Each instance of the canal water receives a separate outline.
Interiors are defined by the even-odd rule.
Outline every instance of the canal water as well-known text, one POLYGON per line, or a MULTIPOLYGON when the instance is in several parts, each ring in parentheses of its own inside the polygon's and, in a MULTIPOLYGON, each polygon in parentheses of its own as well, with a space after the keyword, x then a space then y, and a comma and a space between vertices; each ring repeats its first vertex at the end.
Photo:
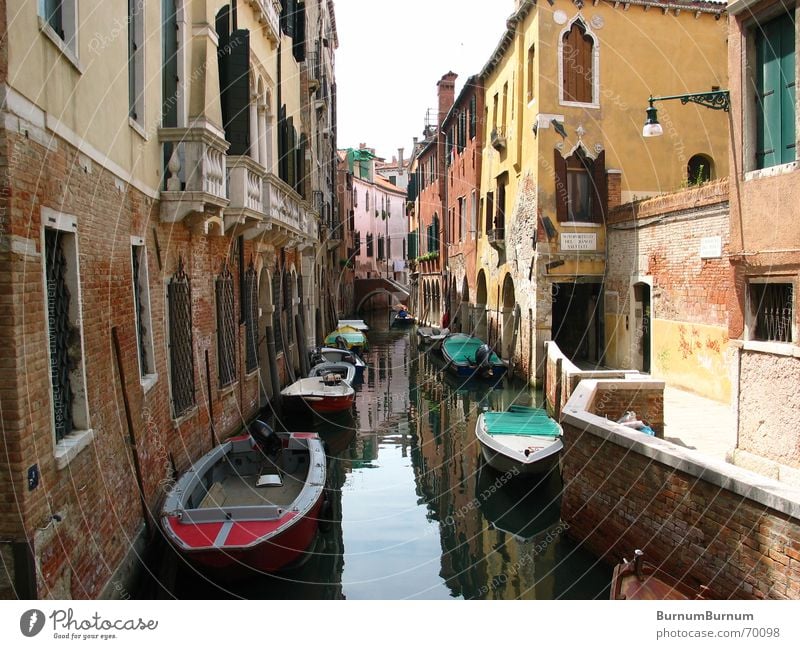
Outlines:
POLYGON ((557 472, 540 481, 500 474, 485 466, 473 431, 478 413, 485 407, 503 408, 513 403, 540 405, 541 394, 504 380, 497 385, 465 383, 443 372, 443 363, 437 355, 419 347, 414 329, 389 329, 386 314, 376 313, 370 318, 368 364, 352 415, 273 422, 292 430, 316 430, 327 446, 331 513, 307 562, 279 575, 254 575, 252 579, 234 584, 217 583, 178 562, 172 595, 179 598, 340 599, 607 599, 611 569, 575 544, 559 517, 561 483, 557 472))

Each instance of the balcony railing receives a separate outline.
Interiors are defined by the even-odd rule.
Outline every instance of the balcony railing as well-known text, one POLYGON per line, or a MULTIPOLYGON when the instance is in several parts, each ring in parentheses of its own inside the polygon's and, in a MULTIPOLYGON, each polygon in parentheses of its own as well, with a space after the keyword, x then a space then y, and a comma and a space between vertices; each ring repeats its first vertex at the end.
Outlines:
POLYGON ((263 182, 263 194, 265 198, 265 209, 267 217, 267 229, 273 230, 273 239, 282 235, 285 241, 292 241, 296 244, 309 244, 318 241, 318 220, 310 211, 310 207, 294 189, 271 173, 267 173, 263 182))
POLYGON ((488 232, 487 237, 488 243, 494 248, 498 250, 505 248, 504 233, 504 228, 494 228, 488 232))
POLYGON ((264 183, 265 169, 248 156, 227 156, 226 160, 228 179, 229 205, 224 211, 224 219, 226 233, 235 225, 241 233, 264 222, 266 210, 264 199, 264 183))
POLYGON ((503 127, 497 127, 492 130, 490 138, 491 146, 498 151, 504 150, 507 146, 505 130, 503 127))
POLYGON ((228 201, 226 187, 225 154, 230 144, 210 127, 199 125, 190 127, 158 129, 158 136, 163 148, 163 156, 165 167, 164 182, 161 193, 161 220, 165 222, 179 222, 191 214, 201 218, 219 218, 228 201))

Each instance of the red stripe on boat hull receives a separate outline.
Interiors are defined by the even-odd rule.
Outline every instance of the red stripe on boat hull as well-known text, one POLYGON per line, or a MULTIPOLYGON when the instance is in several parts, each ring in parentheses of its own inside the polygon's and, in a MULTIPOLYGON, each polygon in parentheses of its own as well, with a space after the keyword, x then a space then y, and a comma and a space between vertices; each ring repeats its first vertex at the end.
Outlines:
POLYGON ((324 397, 319 400, 311 400, 307 401, 301 396, 284 397, 287 407, 300 411, 310 408, 318 413, 334 413, 346 411, 351 408, 354 402, 354 394, 335 397, 324 397))

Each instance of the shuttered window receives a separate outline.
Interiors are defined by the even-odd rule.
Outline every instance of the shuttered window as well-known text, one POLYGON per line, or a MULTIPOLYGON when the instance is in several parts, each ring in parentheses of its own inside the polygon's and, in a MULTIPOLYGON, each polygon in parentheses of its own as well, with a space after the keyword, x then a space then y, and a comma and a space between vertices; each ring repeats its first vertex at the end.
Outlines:
POLYGON ((579 22, 575 22, 569 32, 564 35, 563 40, 562 70, 563 100, 590 104, 593 100, 593 40, 586 32, 584 25, 579 22))
POLYGON ((250 62, 249 32, 245 30, 237 30, 230 34, 226 30, 227 18, 221 11, 217 19, 219 38, 218 62, 220 82, 220 94, 223 124, 226 138, 230 143, 228 155, 247 155, 250 150, 250 62))
POLYGON ((179 77, 178 54, 178 34, 177 13, 174 0, 162 0, 162 53, 163 57, 162 64, 162 127, 178 127, 178 95, 179 77))
POLYGON ((573 155, 565 160, 557 150, 554 153, 556 207, 557 221, 588 222, 600 223, 604 222, 607 205, 607 183, 605 173, 605 152, 601 151, 595 160, 591 159, 579 148, 573 155))
POLYGON ((474 139, 476 135, 477 129, 477 100, 475 94, 470 98, 469 111, 469 138, 474 139))
POLYGON ((408 253, 408 259, 412 260, 416 259, 419 255, 418 246, 418 233, 419 232, 416 231, 408 233, 407 237, 408 243, 407 247, 408 253))
POLYGON ((785 15, 757 27, 755 34, 756 64, 756 128, 757 132, 756 153, 756 165, 758 169, 794 161, 796 156, 795 149, 795 25, 791 15, 785 15))

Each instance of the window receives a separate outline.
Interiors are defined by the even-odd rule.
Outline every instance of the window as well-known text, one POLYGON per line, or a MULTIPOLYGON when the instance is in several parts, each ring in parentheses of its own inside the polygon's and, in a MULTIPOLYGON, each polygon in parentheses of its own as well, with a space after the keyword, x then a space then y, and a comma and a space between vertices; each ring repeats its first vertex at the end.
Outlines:
POLYGON ((474 93, 470 99, 469 112, 469 138, 473 140, 476 136, 477 128, 477 99, 474 93))
POLYGON ((581 103, 594 103, 594 63, 595 45, 592 36, 588 34, 585 25, 578 19, 572 25, 570 29, 564 33, 560 45, 562 49, 562 55, 560 60, 562 68, 562 101, 581 103))
POLYGON ((236 380, 235 322, 234 311, 234 296, 233 277, 226 262, 215 282, 217 325, 217 343, 219 378, 219 382, 221 389, 230 385, 236 380))
POLYGON ((358 193, 357 188, 353 188, 353 207, 357 207, 358 205, 358 193))
POLYGON ((366 256, 370 258, 374 256, 373 243, 373 236, 370 232, 366 236, 366 256))
POLYGON ((54 435, 57 444, 73 433, 89 429, 83 347, 81 302, 77 244, 75 232, 76 224, 74 218, 64 219, 62 215, 46 218, 43 210, 43 217, 56 227, 44 228, 44 262, 49 361, 54 435))
POLYGON ((503 87, 502 98, 502 118, 501 127, 504 132, 507 125, 507 116, 508 94, 508 82, 506 82, 503 87))
POLYGON ((750 280, 748 295, 749 303, 749 339, 754 340, 790 343, 797 337, 793 333, 794 318, 793 299, 793 285, 789 283, 770 282, 768 283, 757 280, 750 280))
POLYGON ((497 130, 497 123, 499 100, 499 96, 496 92, 493 99, 492 122, 492 126, 493 130, 497 130))
POLYGON ((195 404, 194 363, 192 328, 191 295, 189 279, 185 273, 182 258, 179 258, 178 268, 168 284, 167 295, 169 320, 168 329, 170 368, 170 382, 173 418, 177 419, 191 411, 195 404))
POLYGON ((162 80, 162 127, 178 127, 178 104, 180 99, 179 88, 179 39, 176 0, 162 0, 162 80))
POLYGON ((275 272, 272 277, 273 317, 272 327, 275 340, 275 345, 276 353, 283 353, 284 347, 281 318, 282 310, 282 272, 275 272))
POLYGON ((387 236, 385 240, 385 253, 386 259, 391 259, 391 237, 387 236))
POLYGON ((535 45, 533 44, 528 48, 527 61, 527 101, 530 102, 534 99, 534 82, 535 78, 534 69, 534 63, 535 45))
POLYGON ((141 380, 155 374, 154 349, 151 321, 150 300, 146 249, 141 238, 132 238, 131 252, 132 256, 132 285, 134 301, 134 315, 140 376, 141 380))
POLYGON ((378 236, 377 256, 377 260, 385 260, 385 240, 383 236, 378 236))
POLYGON ((62 47, 73 57, 77 57, 77 0, 38 0, 38 13, 42 30, 61 47, 62 47))
POLYGON ((365 194, 365 209, 368 211, 370 208, 370 195, 368 190, 365 194))
POLYGON ((395 175, 390 175, 389 178, 389 182, 394 185, 396 186, 397 184, 397 176, 395 175))
POLYGON ((128 0, 128 66, 129 88, 129 117, 135 122, 142 126, 144 125, 144 0, 128 0))
POLYGON ((246 372, 250 373, 255 371, 259 368, 258 345, 258 285, 256 272, 252 259, 244 276, 244 288, 242 297, 244 304, 245 342, 246 372))
POLYGON ((463 241, 465 237, 467 227, 466 226, 466 211, 465 207, 466 197, 458 197, 458 207, 459 229, 459 237, 460 241, 463 241))
POLYGON ((792 15, 784 15, 755 28, 756 69, 755 77, 756 125, 756 168, 760 169, 794 161, 796 157, 795 142, 795 27, 792 15))
POLYGON ((687 183, 690 185, 700 185, 712 179, 713 175, 712 170, 712 162, 710 158, 704 155, 698 154, 690 158, 687 165, 687 183))
POLYGON ((508 183, 508 174, 507 172, 500 175, 497 180, 497 195, 496 212, 494 226, 494 235, 496 239, 504 239, 506 204, 506 187, 508 183))
POLYGON ((493 192, 488 192, 486 199, 485 224, 485 232, 488 236, 491 233, 493 224, 494 200, 494 196, 493 192))
POLYGON ((601 151, 595 160, 590 159, 582 148, 578 148, 569 158, 565 159, 555 150, 555 185, 557 216, 558 221, 562 222, 566 221, 588 223, 603 223, 607 205, 607 188, 605 172, 605 152, 601 151))
POLYGON ((480 239, 483 233, 484 209, 484 198, 480 199, 480 204, 478 210, 478 221, 476 229, 477 231, 477 238, 480 239))
POLYGON ((356 256, 360 256, 361 252, 361 237, 359 231, 354 231, 354 247, 356 251, 356 256))
POLYGON ((407 237, 408 241, 407 249, 408 251, 408 259, 415 260, 419 256, 419 252, 418 241, 419 235, 418 231, 414 231, 409 233, 407 237))
POLYGON ((478 205, 477 200, 477 195, 474 189, 471 195, 471 201, 470 205, 471 209, 470 214, 470 237, 474 240, 477 227, 477 209, 478 205))

